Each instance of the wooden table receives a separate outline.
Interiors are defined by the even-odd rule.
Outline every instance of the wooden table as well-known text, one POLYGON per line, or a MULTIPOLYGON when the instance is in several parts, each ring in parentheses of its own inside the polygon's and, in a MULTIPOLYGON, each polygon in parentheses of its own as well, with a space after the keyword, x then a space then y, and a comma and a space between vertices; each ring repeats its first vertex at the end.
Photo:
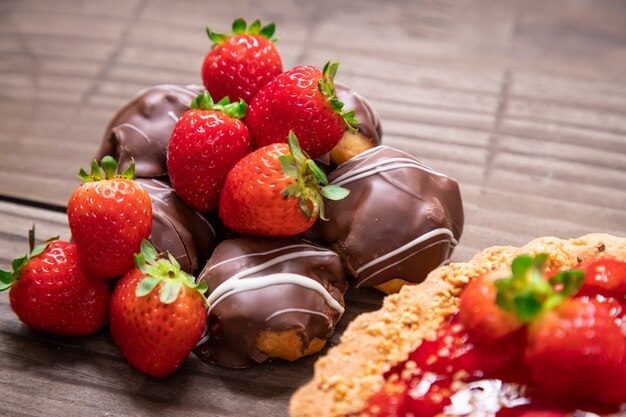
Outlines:
MULTIPOLYGON (((520 245, 537 236, 575 237, 595 230, 626 236, 626 2, 613 0, 531 1, 496 0, 362 1, 231 1, 227 2, 148 0, 78 1, 4 0, 0 7, 0 267, 7 268, 10 259, 26 252, 25 230, 35 221, 40 237, 55 235, 70 238, 63 207, 77 183, 76 171, 91 160, 110 116, 139 89, 158 83, 199 83, 199 67, 210 44, 203 31, 206 22, 223 31, 239 15, 277 21, 278 46, 286 69, 298 64, 322 65, 328 58, 342 61, 338 79, 366 95, 382 115, 385 143, 407 150, 459 180, 465 204, 467 228, 453 260, 464 260, 483 247, 499 244, 520 245)), ((119 416, 143 415, 284 416, 290 394, 311 376, 314 357, 292 363, 279 362, 237 371, 206 365, 192 356, 172 378, 152 379, 128 367, 105 330, 93 337, 75 338, 56 337, 30 330, 15 319, 5 293, 0 296, 0 415, 119 416)), ((351 291, 349 309, 332 341, 336 343, 343 328, 357 313, 379 306, 381 296, 372 291, 351 291)))

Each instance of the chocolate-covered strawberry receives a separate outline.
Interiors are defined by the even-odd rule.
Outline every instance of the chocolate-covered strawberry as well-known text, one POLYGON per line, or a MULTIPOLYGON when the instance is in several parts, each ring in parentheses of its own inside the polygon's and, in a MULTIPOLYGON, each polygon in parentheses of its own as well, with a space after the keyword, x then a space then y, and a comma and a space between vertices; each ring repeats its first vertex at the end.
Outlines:
POLYGON ((38 246, 34 247, 34 228, 29 234, 30 251, 28 255, 12 261, 12 272, 0 270, 0 292, 10 288, 9 296, 11 307, 22 322, 35 329, 62 335, 84 335, 96 333, 105 323, 108 315, 110 292, 108 282, 92 279, 79 260, 76 244, 53 238, 38 246))
POLYGON ((247 128, 240 119, 245 116, 247 107, 243 100, 231 104, 227 97, 215 103, 209 93, 205 92, 196 97, 191 104, 192 109, 184 113, 175 125, 169 144, 167 162, 171 182, 174 189, 187 205, 201 212, 205 212, 217 208, 220 192, 227 174, 238 161, 252 151, 250 136, 247 128))
POLYGON ((346 128, 354 130, 351 124, 359 123, 354 118, 354 111, 347 112, 343 111, 343 103, 337 99, 334 80, 339 64, 327 62, 322 71, 312 66, 300 66, 285 72, 278 76, 259 91, 250 104, 246 122, 252 136, 255 147, 259 148, 274 143, 287 141, 288 132, 293 131, 298 138, 302 148, 311 158, 316 159, 333 149, 341 139, 346 128))
POLYGON ((206 28, 208 36, 215 43, 204 59, 201 71, 204 85, 213 97, 219 100, 226 96, 233 102, 243 99, 248 103, 262 87, 283 71, 281 59, 273 43, 273 36, 276 24, 272 23, 262 27, 260 21, 256 20, 248 28, 244 19, 239 18, 234 21, 232 27, 233 34, 221 34, 211 31, 209 27, 206 28))
POLYGON ((238 162, 228 174, 220 199, 219 214, 225 226, 232 230, 243 234, 276 237, 286 237, 296 235, 310 228, 318 217, 325 219, 323 197, 333 200, 343 199, 350 191, 335 185, 329 185, 326 176, 308 155, 301 150, 296 136, 291 131, 288 138, 289 144, 281 143, 272 144, 256 150, 238 162))
POLYGON ((152 221, 152 209, 149 196, 139 183, 132 181, 134 174, 134 160, 122 174, 117 174, 117 163, 111 156, 105 156, 101 162, 103 174, 97 162, 93 162, 90 175, 82 167, 78 176, 84 181, 75 191, 69 200, 67 209, 69 224, 81 260, 95 278, 109 279, 120 276, 133 267, 133 256, 139 249, 142 240, 150 236, 152 221))
POLYGON ((148 241, 144 240, 141 245, 141 253, 136 255, 136 267, 130 271, 118 282, 111 299, 110 322, 111 335, 130 365, 149 375, 161 377, 171 374, 180 366, 200 339, 205 327, 207 314, 206 302, 202 294, 206 291, 206 284, 196 285, 193 277, 181 270, 179 265, 170 254, 167 259, 159 259, 157 252, 148 241))

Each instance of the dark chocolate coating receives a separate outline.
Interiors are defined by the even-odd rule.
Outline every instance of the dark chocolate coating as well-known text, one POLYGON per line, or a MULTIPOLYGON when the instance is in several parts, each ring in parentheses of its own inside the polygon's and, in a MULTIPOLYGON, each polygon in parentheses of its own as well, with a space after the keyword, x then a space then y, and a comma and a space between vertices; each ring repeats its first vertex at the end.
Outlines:
POLYGON ((397 277, 414 284, 421 282, 431 270, 448 260, 462 233, 464 217, 462 200, 457 181, 442 174, 435 173, 412 155, 386 146, 377 146, 340 165, 329 177, 330 183, 340 185, 350 190, 350 194, 341 201, 326 201, 326 216, 330 221, 317 221, 322 241, 335 245, 344 257, 348 266, 356 273, 356 287, 374 287, 397 277))
MULTIPOLYGON (((281 283, 266 287, 232 294, 215 305, 208 318, 208 339, 193 350, 202 360, 234 368, 241 368, 265 361, 269 358, 257 348, 257 338, 264 329, 276 332, 296 329, 306 349, 313 338, 329 339, 341 314, 329 306, 323 296, 315 290, 291 283, 281 283), (285 309, 292 310, 278 314, 285 309)), ((300 239, 272 239, 252 237, 244 237, 221 242, 197 279, 207 283, 209 296, 220 285, 237 273, 255 267, 284 255, 292 257, 242 278, 241 282, 252 277, 263 277, 277 273, 290 273, 302 275, 320 283, 336 301, 343 305, 343 296, 348 286, 340 258, 330 250, 300 239), (306 251, 321 252, 314 256, 300 256, 306 251), (268 251, 275 251, 269 254, 261 254, 268 251), (296 247, 286 248, 291 245, 300 245, 296 247), (230 261, 217 265, 226 260, 230 261)))
POLYGON ((343 111, 356 111, 354 116, 360 123, 353 125, 357 130, 366 137, 371 140, 373 146, 380 145, 382 140, 382 130, 379 115, 367 99, 357 92, 349 87, 339 82, 335 82, 336 95, 339 100, 344 103, 343 111))
POLYGON ((215 232, 209 221, 199 213, 184 204, 167 181, 162 179, 139 179, 134 180, 141 184, 148 193, 151 200, 153 213, 152 230, 150 240, 159 252, 170 252, 180 264, 182 269, 189 273, 194 274, 203 266, 214 248, 216 239, 215 232))
POLYGON ((191 102, 204 88, 200 86, 157 85, 141 91, 116 114, 110 122, 105 132, 100 149, 95 157, 99 163, 101 158, 108 155, 114 157, 118 162, 122 170, 129 165, 131 157, 136 161, 135 176, 149 178, 167 175, 167 148, 175 123, 182 114, 188 110, 191 102))

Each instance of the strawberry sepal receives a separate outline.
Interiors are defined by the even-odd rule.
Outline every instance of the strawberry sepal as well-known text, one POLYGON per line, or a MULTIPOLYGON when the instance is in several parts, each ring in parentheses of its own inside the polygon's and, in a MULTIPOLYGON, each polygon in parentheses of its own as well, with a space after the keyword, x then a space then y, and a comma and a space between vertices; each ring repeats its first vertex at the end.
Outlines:
POLYGON ((206 90, 201 93, 192 100, 190 107, 198 110, 219 111, 224 113, 231 118, 242 119, 245 117, 247 110, 247 105, 243 99, 241 99, 237 102, 231 103, 229 97, 223 97, 219 102, 215 103, 209 92, 206 90))
POLYGON ((328 195, 330 200, 339 200, 346 197, 350 191, 337 185, 328 185, 328 180, 326 175, 317 165, 300 147, 298 140, 293 131, 289 131, 288 143, 291 154, 281 156, 279 159, 282 170, 284 174, 297 180, 282 191, 283 198, 286 199, 293 197, 298 199, 298 204, 302 212, 307 219, 318 216, 323 220, 327 220, 325 214, 323 197, 328 195))
POLYGON ((242 18, 238 18, 233 21, 232 28, 232 34, 223 34, 212 31, 209 26, 206 26, 206 31, 209 38, 216 45, 220 45, 226 42, 231 36, 240 34, 257 35, 263 36, 273 42, 275 42, 279 39, 273 37, 276 27, 275 23, 270 23, 265 26, 262 26, 260 20, 258 19, 251 23, 248 28, 246 21, 242 18))
POLYGON ((497 280, 493 283, 497 287, 496 303, 501 309, 513 313, 522 323, 527 323, 533 320, 546 311, 553 309, 577 292, 584 280, 584 272, 579 270, 562 271, 554 275, 548 281, 544 277, 545 265, 548 258, 546 254, 539 254, 534 257, 527 255, 517 256, 513 261, 511 269, 513 273, 508 277, 497 280))
POLYGON ((180 265, 172 255, 168 253, 167 259, 160 256, 152 244, 148 240, 144 239, 141 243, 141 252, 135 255, 135 263, 137 267, 145 276, 138 284, 135 291, 135 296, 139 298, 149 294, 161 283, 163 283, 159 291, 159 300, 164 304, 170 304, 177 300, 181 289, 183 285, 198 292, 203 298, 207 288, 206 283, 196 284, 194 277, 182 270, 180 265))
POLYGON ((326 97, 328 102, 335 112, 339 114, 345 122, 347 129, 354 132, 357 129, 353 125, 358 125, 359 121, 354 117, 356 112, 352 111, 343 111, 344 103, 337 98, 334 82, 334 78, 338 70, 339 62, 332 63, 328 61, 323 68, 322 73, 322 79, 318 81, 318 89, 320 93, 326 97))
POLYGON ((83 182, 89 182, 114 179, 115 178, 121 178, 131 180, 134 178, 135 170, 135 163, 132 157, 127 169, 120 173, 118 173, 118 165, 116 160, 112 157, 107 155, 108 156, 103 157, 99 165, 95 159, 91 165, 91 171, 89 174, 84 168, 80 168, 78 176, 83 182))

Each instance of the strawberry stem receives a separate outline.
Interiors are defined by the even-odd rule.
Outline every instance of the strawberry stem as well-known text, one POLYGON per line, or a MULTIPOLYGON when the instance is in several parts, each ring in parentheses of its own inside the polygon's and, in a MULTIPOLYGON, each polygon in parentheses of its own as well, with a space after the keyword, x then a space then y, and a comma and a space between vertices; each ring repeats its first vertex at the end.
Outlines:
POLYGON ((177 298, 183 285, 198 292, 204 299, 204 293, 208 290, 205 281, 197 285, 193 276, 181 270, 180 265, 172 255, 168 252, 167 259, 161 258, 154 247, 148 240, 144 239, 141 243, 141 248, 140 253, 135 254, 135 263, 137 267, 146 277, 141 280, 138 284, 135 291, 136 297, 142 297, 147 295, 153 291, 159 283, 164 283, 159 291, 159 300, 164 304, 172 304, 177 298))
POLYGON ((0 270, 0 292, 9 288, 20 278, 22 270, 28 263, 33 258, 44 252, 48 247, 50 242, 59 238, 58 236, 53 237, 46 240, 41 245, 35 246, 35 225, 33 224, 32 228, 28 231, 29 251, 27 255, 12 260, 11 267, 11 271, 0 270))
POLYGON ((320 93, 327 97, 327 99, 334 111, 338 113, 341 116, 345 123, 347 128, 352 131, 356 131, 355 125, 359 124, 359 122, 355 117, 355 111, 347 111, 349 112, 343 111, 344 103, 339 100, 336 95, 336 91, 334 81, 335 76, 338 70, 339 62, 332 63, 328 61, 323 68, 322 73, 322 78, 318 82, 318 89, 320 93))
POLYGON ((562 271, 552 276, 549 280, 545 280, 545 265, 548 258, 548 254, 539 254, 534 257, 525 254, 516 257, 513 261, 511 268, 512 272, 511 276, 493 282, 497 289, 496 303, 499 307, 516 315, 521 322, 527 322, 531 321, 544 312, 554 308, 578 291, 583 282, 585 272, 578 270, 562 271))
POLYGON ((200 110, 219 111, 232 118, 238 119, 242 119, 245 117, 247 110, 247 105, 243 99, 238 102, 230 103, 229 97, 223 97, 219 102, 215 103, 209 92, 206 90, 202 93, 201 93, 192 100, 190 107, 194 109, 200 110))
POLYGON ((300 209, 308 219, 319 216, 322 220, 326 220, 325 214, 323 197, 333 200, 339 200, 344 198, 349 194, 349 190, 336 185, 328 185, 328 180, 325 174, 308 156, 300 147, 299 142, 293 131, 289 131, 288 142, 290 151, 290 155, 284 155, 279 158, 282 170, 285 174, 295 179, 295 183, 289 186, 282 191, 282 196, 286 199, 292 197, 297 198, 300 209))

